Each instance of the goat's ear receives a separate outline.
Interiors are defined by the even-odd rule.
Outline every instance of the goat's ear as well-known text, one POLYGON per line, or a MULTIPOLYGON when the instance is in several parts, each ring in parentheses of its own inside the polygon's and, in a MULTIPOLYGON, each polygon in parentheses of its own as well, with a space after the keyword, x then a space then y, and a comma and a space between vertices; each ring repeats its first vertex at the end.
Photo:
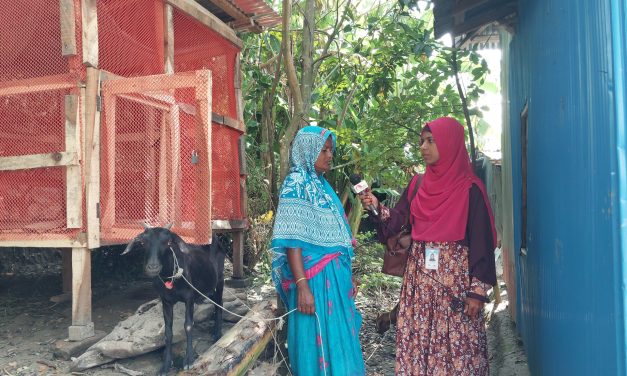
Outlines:
POLYGON ((182 239, 179 238, 175 240, 176 243, 181 252, 182 252, 185 254, 190 254, 191 252, 190 248, 189 247, 182 239))
POLYGON ((121 255, 124 255, 130 252, 133 248, 138 240, 138 238, 136 237, 129 243, 121 255))
POLYGON ((171 222, 167 224, 164 228, 168 230, 170 230, 173 226, 173 224, 175 223, 171 222))
POLYGON ((146 230, 151 228, 146 222, 142 222, 143 228, 146 230))

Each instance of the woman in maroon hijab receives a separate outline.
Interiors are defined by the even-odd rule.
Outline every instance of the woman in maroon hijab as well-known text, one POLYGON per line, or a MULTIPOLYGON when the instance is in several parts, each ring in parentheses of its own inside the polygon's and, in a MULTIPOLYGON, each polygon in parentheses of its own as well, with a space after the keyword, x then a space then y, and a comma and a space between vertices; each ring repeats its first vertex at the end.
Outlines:
POLYGON ((421 133, 420 149, 427 167, 415 198, 409 203, 408 192, 412 192, 417 180, 415 176, 394 208, 383 207, 371 193, 362 198, 362 204, 379 206, 378 228, 380 240, 384 240, 391 234, 398 232, 409 214, 412 227, 413 243, 402 285, 397 322, 396 375, 489 375, 486 334, 482 312, 483 304, 488 301, 487 292, 496 282, 494 255, 496 237, 493 216, 483 183, 473 173, 465 145, 463 126, 453 118, 442 117, 426 124, 421 133))

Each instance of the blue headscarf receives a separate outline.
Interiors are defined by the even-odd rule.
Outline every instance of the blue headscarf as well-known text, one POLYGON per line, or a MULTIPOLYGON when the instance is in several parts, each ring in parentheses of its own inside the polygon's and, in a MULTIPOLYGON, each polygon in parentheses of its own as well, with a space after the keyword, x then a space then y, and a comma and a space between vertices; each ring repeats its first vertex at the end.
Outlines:
POLYGON ((287 265, 286 254, 287 248, 301 248, 304 262, 305 270, 315 265, 326 255, 333 253, 341 253, 353 257, 352 235, 340 200, 323 175, 316 172, 314 165, 326 141, 331 138, 335 151, 336 137, 331 131, 317 126, 308 126, 301 129, 295 137, 291 148, 290 165, 290 172, 283 183, 280 192, 271 245, 273 249, 273 276, 277 289, 281 293, 280 284, 283 278, 291 278, 291 273, 287 265))

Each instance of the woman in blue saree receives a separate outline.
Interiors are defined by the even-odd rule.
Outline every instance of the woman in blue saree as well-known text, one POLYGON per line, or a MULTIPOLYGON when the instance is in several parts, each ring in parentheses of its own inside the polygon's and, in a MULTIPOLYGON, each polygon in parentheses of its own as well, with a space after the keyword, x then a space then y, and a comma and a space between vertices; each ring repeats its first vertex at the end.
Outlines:
POLYGON ((298 309, 288 317, 288 351, 292 372, 296 375, 326 375, 349 376, 366 375, 359 337, 362 316, 357 312, 354 301, 355 290, 352 282, 351 263, 354 242, 340 200, 323 175, 330 169, 335 148, 335 135, 329 130, 315 126, 309 126, 300 130, 293 141, 290 160, 290 172, 282 185, 272 239, 273 256, 272 275, 277 291, 289 310, 298 309))

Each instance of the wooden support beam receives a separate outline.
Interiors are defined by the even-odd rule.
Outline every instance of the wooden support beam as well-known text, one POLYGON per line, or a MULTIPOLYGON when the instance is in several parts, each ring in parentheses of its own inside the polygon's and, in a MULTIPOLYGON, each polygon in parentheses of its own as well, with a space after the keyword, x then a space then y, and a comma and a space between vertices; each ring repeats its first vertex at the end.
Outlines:
POLYGON ((19 233, 20 234, 6 232, 8 233, 0 233, 0 247, 27 247, 50 248, 61 248, 84 247, 86 246, 86 239, 80 234, 75 238, 70 237, 69 235, 57 234, 46 234, 46 239, 42 240, 42 235, 37 233, 36 234, 30 233, 31 234, 19 233))
POLYGON ((71 293, 72 289, 72 252, 66 249, 61 249, 62 263, 62 293, 71 293))
POLYGON ((74 0, 59 0, 60 10, 60 24, 62 48, 62 56, 73 56, 77 54, 76 39, 75 32, 76 34, 76 28, 75 21, 76 23, 74 4, 74 0))
POLYGON ((164 10, 164 71, 166 74, 170 74, 174 73, 174 31, 173 10, 172 5, 166 3, 164 10))
POLYGON ((100 82, 100 73, 97 68, 87 67, 86 76, 86 87, 84 93, 84 105, 83 112, 85 128, 85 141, 84 145, 85 153, 85 164, 86 194, 85 194, 87 214, 87 241, 89 249, 98 248, 100 245, 100 218, 99 213, 100 193, 100 112, 97 105, 97 101, 99 96, 100 82))
POLYGON ((236 130, 239 132, 245 132, 245 126, 243 122, 239 120, 226 116, 223 116, 214 112, 212 114, 212 122, 223 125, 227 126, 236 130))
POLYGON ((71 166, 77 166, 79 163, 79 155, 75 152, 70 153, 66 152, 54 152, 56 153, 38 154, 8 157, 0 157, 0 171, 9 171, 30 169, 50 167, 71 166))
POLYGON ((242 82, 241 59, 241 53, 238 52, 236 56, 234 71, 234 86, 235 92, 236 110, 237 120, 241 123, 243 127, 242 132, 246 132, 245 125, 243 115, 244 108, 242 88, 242 82))
POLYGON ((171 220, 177 224, 182 220, 182 194, 181 190, 182 186, 182 181, 181 148, 182 150, 181 139, 181 133, 179 109, 179 106, 173 106, 171 111, 168 115, 167 113, 168 119, 167 125, 170 131, 170 135, 172 142, 171 155, 172 159, 171 170, 171 174, 172 178, 171 183, 170 192, 172 192, 172 216, 171 220))
POLYGON ((244 232, 240 230, 232 234, 233 244, 232 243, 233 251, 233 270, 232 274, 233 278, 240 279, 244 279, 244 263, 243 259, 244 253, 244 245, 245 241, 244 232))
MULTIPOLYGON (((107 229, 113 227, 115 223, 116 210, 115 191, 115 163, 108 163, 103 166, 104 170, 101 174, 106 175, 107 189, 106 202, 104 202, 101 208, 101 229, 107 229)), ((105 106, 105 122, 106 126, 105 130, 106 138, 105 146, 107 150, 107 154, 112 161, 115 160, 116 146, 116 142, 124 140, 118 140, 115 130, 116 126, 116 114, 117 104, 116 97, 103 91, 103 95, 105 106)), ((145 139, 145 134, 127 135, 127 137, 136 136, 138 142, 145 139)), ((127 141, 133 141, 132 139, 127 141)))
POLYGON ((62 75, 57 75, 10 81, 0 82, 0 97, 5 96, 11 96, 23 94, 29 94, 44 91, 52 91, 73 88, 77 87, 77 81, 69 74, 60 74, 62 75))
POLYGON ((97 0, 81 0, 82 22, 82 42, 83 64, 89 67, 98 68, 98 32, 97 9, 97 0))
POLYGON ((78 247, 72 249, 72 325, 69 329, 69 339, 73 341, 79 341, 94 335, 94 326, 92 321, 91 310, 92 297, 91 286, 91 251, 86 247, 78 247))
POLYGON ((197 86, 199 82, 193 72, 188 72, 184 73, 178 73, 170 75, 157 75, 123 78, 109 80, 102 82, 103 90, 110 94, 116 95, 119 94, 142 93, 141 94, 158 91, 168 91, 172 89, 187 88, 197 86))
POLYGON ((211 110, 212 106, 212 78, 210 70, 196 72, 199 83, 196 86, 195 96, 197 109, 196 116, 196 122, 195 145, 198 156, 198 160, 195 164, 196 170, 196 196, 195 194, 196 214, 195 221, 196 243, 200 244, 209 243, 211 239, 212 228, 211 223, 212 214, 211 207, 211 191, 212 177, 211 173, 212 165, 212 156, 211 152, 212 148, 211 123, 212 114, 211 110))
MULTIPOLYGON (((81 228, 82 224, 83 188, 80 163, 75 165, 66 167, 66 224, 67 228, 81 228)), ((78 125, 79 116, 78 95, 67 95, 65 98, 65 142, 66 152, 75 154, 80 158, 80 128, 78 125)))
POLYGON ((167 125, 167 117, 163 116, 161 120, 160 135, 159 168, 155 171, 158 175, 158 193, 159 199, 158 203, 159 207, 159 223, 164 224, 165 225, 173 220, 171 210, 172 198, 169 181, 171 181, 171 171, 170 167, 172 163, 171 156, 169 152, 172 148, 170 137, 170 131, 167 125))
POLYGON ((243 47, 243 42, 238 38, 233 29, 219 19, 209 11, 193 0, 166 0, 167 3, 199 21, 201 23, 210 28, 232 43, 240 49, 243 47))
POLYGON ((223 232, 227 232, 231 230, 242 230, 248 228, 248 220, 245 219, 241 220, 212 220, 212 229, 216 231, 223 232))

